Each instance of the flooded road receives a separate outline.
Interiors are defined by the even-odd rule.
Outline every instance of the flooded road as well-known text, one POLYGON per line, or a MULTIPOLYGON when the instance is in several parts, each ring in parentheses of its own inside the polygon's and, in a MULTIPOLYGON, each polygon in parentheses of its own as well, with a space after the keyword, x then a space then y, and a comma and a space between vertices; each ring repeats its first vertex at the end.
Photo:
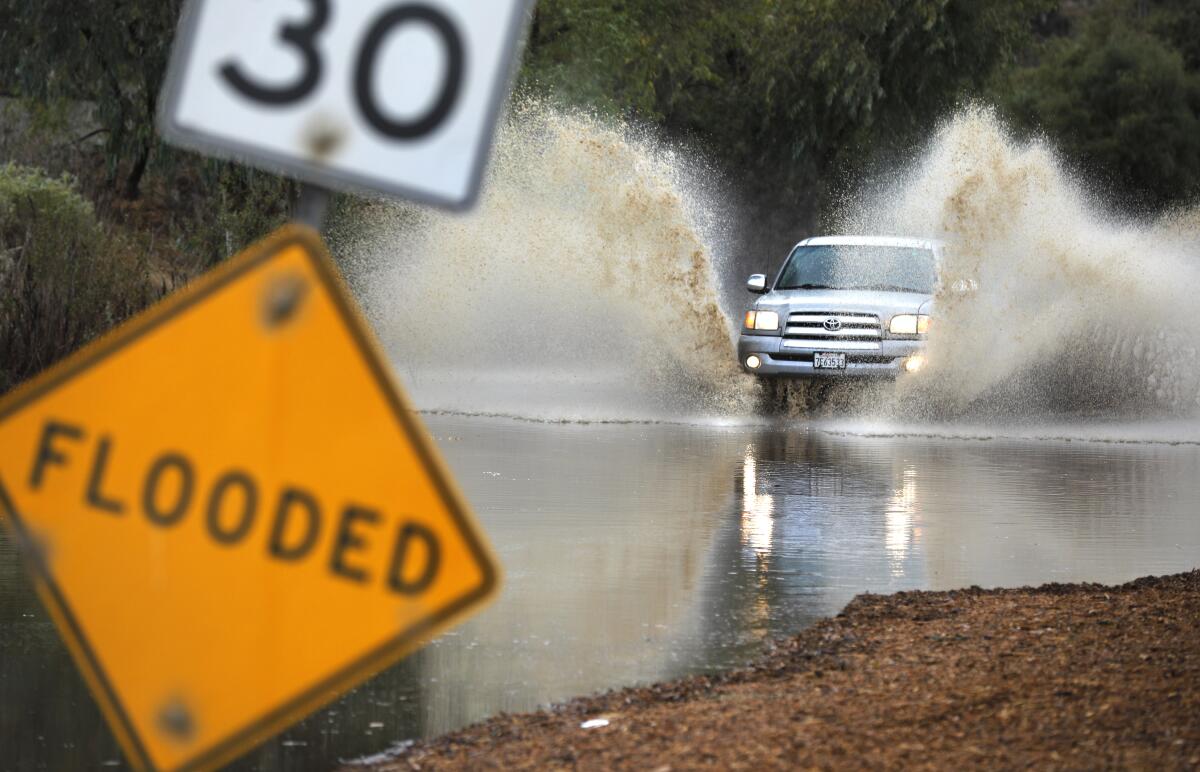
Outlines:
MULTIPOLYGON (((956 433, 837 422, 767 425, 565 424, 435 415, 425 418, 495 546, 507 574, 499 601, 480 616, 253 753, 238 767, 268 770, 311 768, 383 752, 410 738, 432 736, 502 711, 521 711, 581 694, 735 666, 755 656, 768 638, 786 635, 838 610, 856 593, 1077 581, 1111 582, 1190 569, 1200 565, 1200 450, 1189 427, 1164 427, 1161 443, 1131 431, 1058 427, 1039 438, 963 429, 956 433)), ((11 544, 0 540, 0 770, 120 767, 116 745, 19 567, 11 544)))

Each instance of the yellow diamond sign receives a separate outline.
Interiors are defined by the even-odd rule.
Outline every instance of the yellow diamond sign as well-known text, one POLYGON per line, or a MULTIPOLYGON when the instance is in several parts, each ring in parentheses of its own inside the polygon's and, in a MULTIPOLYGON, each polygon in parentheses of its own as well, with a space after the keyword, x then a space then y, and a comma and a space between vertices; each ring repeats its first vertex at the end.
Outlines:
POLYGON ((154 769, 204 769, 224 763, 389 664, 491 597, 498 571, 481 534, 423 429, 394 382, 314 231, 296 227, 285 229, 0 401, 0 511, 27 555, 45 603, 134 765, 154 769))

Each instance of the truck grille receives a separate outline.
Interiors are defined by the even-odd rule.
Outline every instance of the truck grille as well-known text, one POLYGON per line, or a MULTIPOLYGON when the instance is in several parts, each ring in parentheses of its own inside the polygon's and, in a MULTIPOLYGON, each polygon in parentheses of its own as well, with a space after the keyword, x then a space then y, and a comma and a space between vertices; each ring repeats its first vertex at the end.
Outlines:
POLYGON ((879 318, 875 315, 843 312, 804 311, 790 314, 784 331, 785 345, 791 348, 826 347, 841 349, 874 350, 879 348, 882 337, 882 330, 879 318))

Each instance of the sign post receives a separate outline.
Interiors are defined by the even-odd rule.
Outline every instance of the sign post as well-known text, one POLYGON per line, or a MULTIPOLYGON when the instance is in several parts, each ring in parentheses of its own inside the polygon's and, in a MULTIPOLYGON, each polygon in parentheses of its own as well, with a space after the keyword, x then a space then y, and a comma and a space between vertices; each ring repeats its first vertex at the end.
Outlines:
POLYGON ((302 184, 299 197, 293 213, 293 220, 297 222, 308 226, 319 232, 323 229, 327 218, 332 195, 328 189, 319 186, 308 184, 302 184))
POLYGON ((168 141, 295 177, 306 183, 295 215, 304 225, 288 226, 0 400, 0 515, 21 545, 45 604, 134 767, 159 770, 208 770, 232 759, 391 663, 479 607, 496 593, 499 570, 485 539, 375 343, 316 232, 324 221, 330 189, 394 195, 459 210, 474 203, 532 0, 188 0, 168 77, 159 124, 168 141))

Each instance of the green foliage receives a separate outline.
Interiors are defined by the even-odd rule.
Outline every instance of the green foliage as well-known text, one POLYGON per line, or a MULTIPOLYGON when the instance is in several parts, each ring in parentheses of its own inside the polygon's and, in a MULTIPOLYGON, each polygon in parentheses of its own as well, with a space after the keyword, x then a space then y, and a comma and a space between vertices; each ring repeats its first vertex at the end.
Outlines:
POLYGON ((1011 74, 1001 86, 1010 112, 1020 123, 1045 133, 1074 162, 1106 179, 1123 200, 1158 209, 1200 193, 1200 70, 1189 68, 1187 48, 1196 46, 1195 38, 1182 37, 1185 50, 1178 49, 1167 39, 1150 30, 1177 32, 1200 23, 1200 11, 1166 7, 1144 16, 1125 2, 1111 2, 1086 21, 1080 35, 1048 42, 1037 64, 1011 74))
POLYGON ((113 2, 77 2, 73 0, 0 0, 0 84, 6 90, 46 104, 62 99, 89 100, 96 104, 99 119, 107 134, 107 158, 110 177, 114 179, 124 165, 124 194, 135 198, 156 141, 153 119, 175 29, 182 6, 182 0, 117 0, 113 2))
POLYGON ((720 2, 716 0, 679 0, 673 3, 641 1, 622 3, 600 2, 593 0, 541 0, 536 8, 523 77, 526 82, 568 102, 636 116, 648 121, 661 121, 674 112, 684 112, 694 89, 706 84, 718 86, 723 82, 718 58, 730 45, 748 5, 743 2, 720 2))
POLYGON ((97 220, 91 204, 77 193, 70 178, 51 179, 37 170, 10 165, 0 167, 0 392, 38 372, 147 303, 153 294, 146 280, 146 268, 138 254, 109 233, 97 220))
MULTIPOLYGON (((858 161, 865 146, 896 141, 927 126, 965 90, 975 89, 1028 42, 1032 18, 1057 4, 1053 0, 683 0, 539 0, 521 80, 560 99, 646 121, 705 144, 724 165, 791 206, 821 190, 833 170, 858 161)), ((5 85, 42 102, 63 98, 94 100, 106 131, 109 171, 125 170, 125 194, 135 196, 155 142, 153 116, 182 0, 119 0, 109 3, 79 3, 68 0, 0 0, 0 67, 5 85)))
MULTIPOLYGON (((1103 171, 1118 187, 1132 187, 1147 204, 1168 205, 1195 194, 1200 167, 1196 77, 1200 70, 1200 4, 1192 0, 1097 0, 1072 4, 1046 0, 538 0, 521 77, 522 85, 563 101, 649 123, 705 148, 747 196, 753 215, 782 213, 782 220, 756 230, 792 230, 810 224, 835 189, 871 162, 909 149, 962 98, 996 98, 1023 125, 1042 131, 1079 162, 1103 171), (1074 35, 1034 45, 1033 29, 1048 31, 1065 25, 1074 35)), ((104 132, 109 182, 135 198, 153 152, 160 185, 174 210, 170 240, 203 267, 229 254, 282 221, 296 190, 288 183, 232 165, 162 151, 155 136, 154 115, 182 0, 116 0, 106 3, 59 0, 0 0, 0 93, 24 97, 36 129, 61 132, 62 116, 81 99, 93 102, 104 132)))
POLYGON ((523 75, 525 86, 546 89, 560 98, 659 123, 672 132, 701 140, 749 184, 784 207, 795 208, 801 200, 822 197, 836 170, 860 162, 864 147, 894 143, 930 126, 961 94, 982 88, 997 67, 1010 63, 1031 40, 1032 19, 1056 6, 1056 0, 902 0, 681 0, 667 4, 654 0, 540 0, 536 13, 523 75))
POLYGON ((227 258, 281 226, 289 219, 293 202, 297 196, 297 184, 283 177, 241 165, 216 161, 204 163, 198 176, 201 189, 206 193, 192 203, 200 209, 192 212, 177 226, 184 235, 183 251, 198 258, 196 268, 206 268, 227 258))
POLYGON ((793 161, 808 159, 811 172, 822 173, 859 155, 861 148, 926 129, 961 95, 981 87, 995 68, 1009 62, 1030 37, 1030 20, 1051 4, 1040 0, 1019 0, 999 4, 974 0, 912 0, 900 3, 883 0, 813 0, 803 3, 783 3, 759 36, 762 61, 752 67, 748 90, 761 104, 753 113, 742 112, 751 123, 740 130, 769 151, 785 148, 793 161))
POLYGON ((1200 4, 1192 0, 1158 0, 1145 18, 1145 27, 1156 36, 1169 44, 1179 52, 1183 58, 1185 68, 1192 73, 1200 72, 1200 4))
POLYGON ((525 87, 542 88, 564 100, 651 122, 703 144, 737 176, 758 210, 798 211, 829 202, 830 186, 854 177, 872 157, 886 158, 916 143, 962 99, 996 99, 1019 124, 1044 133, 1078 164, 1095 170, 1143 205, 1163 209, 1200 193, 1200 4, 1192 0, 1105 0, 1065 6, 1056 0, 734 0, 679 0, 670 4, 649 0, 540 0, 522 77, 525 87), (1033 30, 1066 29, 1074 34, 1037 43, 1033 30))

